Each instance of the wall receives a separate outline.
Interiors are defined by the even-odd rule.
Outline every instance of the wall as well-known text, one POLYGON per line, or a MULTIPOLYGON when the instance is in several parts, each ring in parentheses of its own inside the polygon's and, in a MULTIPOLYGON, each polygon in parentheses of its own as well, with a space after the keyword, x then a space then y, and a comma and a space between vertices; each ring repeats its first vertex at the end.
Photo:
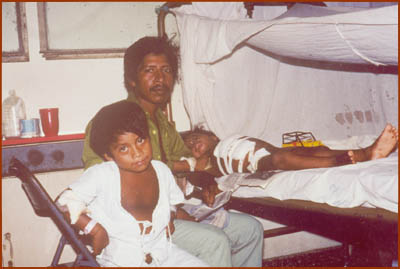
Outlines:
MULTIPOLYGON (((24 100, 28 118, 39 117, 38 109, 48 107, 59 107, 60 125, 60 134, 83 133, 87 123, 102 106, 126 98, 126 91, 123 84, 123 58, 72 60, 45 60, 40 53, 37 7, 35 2, 26 2, 26 11, 30 62, 10 63, 2 63, 2 100, 6 99, 11 89, 15 89, 18 95, 24 100)), ((179 131, 188 130, 190 126, 189 119, 183 106, 181 88, 177 83, 172 97, 173 117, 179 131)), ((137 29, 145 33, 144 29, 137 29)))

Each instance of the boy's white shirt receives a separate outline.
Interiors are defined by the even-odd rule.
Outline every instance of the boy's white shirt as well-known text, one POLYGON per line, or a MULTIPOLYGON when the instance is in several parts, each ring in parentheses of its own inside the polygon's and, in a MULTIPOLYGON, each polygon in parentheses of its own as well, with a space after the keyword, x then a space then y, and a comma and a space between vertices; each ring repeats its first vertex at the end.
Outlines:
MULTIPOLYGON (((184 201, 183 193, 177 185, 169 168, 163 163, 159 161, 153 160, 151 162, 156 172, 159 184, 159 199, 152 216, 152 231, 148 234, 142 236, 137 220, 121 206, 121 192, 120 175, 118 167, 113 161, 105 162, 94 166, 86 170, 82 176, 76 182, 72 183, 69 187, 73 193, 73 200, 77 200, 85 204, 85 210, 90 211, 90 217, 99 222, 106 230, 110 240, 109 244, 97 258, 102 265, 109 266, 138 266, 143 265, 144 257, 149 252, 157 264, 161 264, 170 254, 171 243, 166 236, 166 230, 168 226, 170 218, 170 206, 179 204, 184 201)), ((63 201, 65 197, 63 192, 59 200, 63 201)))

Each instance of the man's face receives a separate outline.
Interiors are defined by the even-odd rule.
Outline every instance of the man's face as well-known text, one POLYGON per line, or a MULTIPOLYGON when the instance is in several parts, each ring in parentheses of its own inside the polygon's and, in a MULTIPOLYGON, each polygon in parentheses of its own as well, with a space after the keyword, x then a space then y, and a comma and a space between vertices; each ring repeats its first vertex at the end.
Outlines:
POLYGON ((210 156, 212 153, 214 146, 216 145, 215 140, 212 136, 205 134, 198 134, 194 133, 185 138, 184 142, 187 147, 191 150, 193 157, 198 158, 205 156, 210 156))
POLYGON ((149 138, 144 139, 133 133, 128 132, 123 134, 119 135, 117 141, 110 145, 110 151, 112 156, 105 155, 106 160, 113 160, 118 166, 121 170, 137 173, 140 173, 145 171, 149 168, 149 164, 152 158, 152 150, 149 138))
POLYGON ((140 102, 144 102, 146 104, 161 105, 166 103, 169 99, 171 95, 173 89, 174 83, 174 78, 170 64, 168 62, 167 57, 163 54, 158 55, 151 53, 145 56, 142 63, 139 67, 137 73, 137 77, 136 82, 130 82, 135 89, 136 95, 140 102))

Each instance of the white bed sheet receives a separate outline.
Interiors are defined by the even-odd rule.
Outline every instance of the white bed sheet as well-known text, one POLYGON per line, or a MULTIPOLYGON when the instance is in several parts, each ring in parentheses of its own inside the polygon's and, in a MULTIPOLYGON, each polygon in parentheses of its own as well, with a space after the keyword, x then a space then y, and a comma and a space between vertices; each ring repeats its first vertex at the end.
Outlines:
MULTIPOLYGON (((331 168, 326 168, 310 169, 294 171, 283 171, 274 175, 265 181, 263 187, 251 186, 240 186, 234 191, 233 196, 246 198, 253 197, 271 197, 282 200, 291 199, 296 199, 328 204, 335 207, 348 208, 360 206, 367 207, 376 207, 385 209, 394 212, 398 213, 398 153, 394 152, 386 158, 354 164, 331 168)), ((223 181, 230 175, 218 178, 218 183, 223 181)))

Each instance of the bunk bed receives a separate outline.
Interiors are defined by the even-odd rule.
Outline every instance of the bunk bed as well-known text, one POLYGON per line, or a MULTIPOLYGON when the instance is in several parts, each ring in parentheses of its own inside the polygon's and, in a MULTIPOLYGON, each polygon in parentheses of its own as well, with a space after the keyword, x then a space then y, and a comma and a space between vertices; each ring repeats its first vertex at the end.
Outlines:
MULTIPOLYGON (((188 3, 167 3, 160 10, 158 23, 160 36, 166 36, 163 21, 167 13, 173 13, 177 19, 181 37, 196 30, 196 37, 192 40, 184 39, 181 50, 182 80, 185 104, 192 126, 202 126, 213 131, 220 137, 225 137, 233 131, 262 138, 275 144, 281 142, 264 130, 269 129, 283 133, 289 128, 285 121, 291 121, 293 129, 311 129, 319 124, 321 128, 315 128, 316 134, 329 144, 335 136, 343 140, 356 131, 357 137, 363 139, 365 134, 379 131, 385 121, 397 123, 397 104, 398 34, 397 5, 371 9, 327 8, 320 4, 316 5, 296 4, 282 2, 261 3, 260 5, 287 5, 287 12, 267 21, 250 19, 254 5, 246 4, 247 18, 231 19, 208 18, 194 14, 188 3), (229 115, 212 109, 216 104, 209 100, 224 94, 216 79, 232 56, 244 47, 257 51, 256 57, 246 55, 239 60, 247 58, 254 60, 262 54, 279 62, 315 70, 340 71, 340 79, 352 72, 361 77, 366 73, 375 75, 380 74, 389 82, 383 87, 392 87, 393 104, 382 102, 380 112, 381 121, 367 120, 368 116, 365 112, 365 121, 356 126, 351 126, 349 113, 343 113, 350 124, 333 122, 321 115, 312 115, 315 119, 301 123, 305 113, 289 116, 283 110, 270 105, 269 113, 280 118, 275 122, 267 122, 261 131, 252 125, 246 124, 231 127, 223 121, 229 115), (196 47, 189 51, 186 46, 196 47)), ((398 259, 398 159, 397 151, 384 160, 378 160, 339 168, 323 169, 311 169, 293 172, 281 172, 267 179, 263 186, 242 186, 236 189, 228 207, 285 225, 285 228, 265 231, 265 237, 276 236, 291 232, 306 231, 339 241, 346 249, 346 265, 365 266, 392 266, 398 259), (364 259, 365 264, 354 260, 356 249, 364 259)), ((241 117, 231 112, 232 116, 240 123, 241 117)), ((354 96, 362 94, 361 90, 355 91, 354 96)), ((363 146, 358 143, 350 146, 363 146)), ((322 103, 321 108, 329 105, 322 103)), ((337 113, 335 119, 339 122, 337 113)), ((367 139, 367 144, 373 140, 367 139)), ((260 113, 266 117, 270 115, 260 113)))

